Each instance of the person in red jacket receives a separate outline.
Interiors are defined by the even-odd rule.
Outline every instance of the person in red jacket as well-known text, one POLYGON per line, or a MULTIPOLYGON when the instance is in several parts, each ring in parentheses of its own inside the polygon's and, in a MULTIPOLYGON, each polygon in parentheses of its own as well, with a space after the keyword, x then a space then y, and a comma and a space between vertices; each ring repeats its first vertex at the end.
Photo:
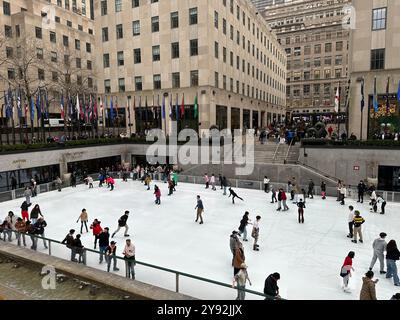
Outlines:
POLYGON ((114 190, 114 186, 115 182, 113 178, 110 176, 108 176, 106 180, 107 184, 111 187, 110 191, 113 191, 114 190))
POLYGON ((160 205, 161 203, 160 199, 161 197, 161 191, 157 185, 155 185, 154 190, 155 190, 154 193, 156 198, 155 203, 155 204, 160 205))
POLYGON ((96 249, 98 239, 100 234, 103 230, 101 226, 101 222, 96 219, 95 219, 89 228, 93 230, 93 234, 95 238, 94 243, 94 249, 96 249))
POLYGON ((355 254, 352 250, 346 257, 342 266, 340 276, 343 277, 343 291, 349 293, 350 291, 348 287, 349 279, 351 276, 351 271, 354 271, 354 267, 353 269, 352 264, 355 254))
POLYGON ((283 206, 283 211, 285 211, 289 210, 289 208, 286 203, 287 197, 285 191, 284 192, 283 188, 280 189, 281 194, 281 198, 283 206))

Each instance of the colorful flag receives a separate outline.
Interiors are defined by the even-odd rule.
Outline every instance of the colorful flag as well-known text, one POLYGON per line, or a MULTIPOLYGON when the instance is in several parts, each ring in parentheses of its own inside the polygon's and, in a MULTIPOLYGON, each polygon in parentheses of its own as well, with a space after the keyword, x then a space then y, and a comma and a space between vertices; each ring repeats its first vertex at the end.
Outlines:
POLYGON ((388 77, 386 91, 386 113, 390 114, 390 101, 389 97, 390 85, 390 77, 388 77))
POLYGON ((162 108, 161 113, 162 111, 162 119, 165 119, 166 117, 165 102, 165 97, 163 94, 162 104, 162 108))
POLYGON ((180 109, 181 117, 183 120, 185 113, 185 104, 184 99, 184 95, 183 93, 182 101, 180 109))
POLYGON ((113 121, 114 117, 114 109, 113 102, 113 98, 111 95, 110 102, 110 117, 113 121))
POLYGON ((340 98, 339 87, 338 85, 335 97, 335 112, 337 113, 339 112, 340 98))
POLYGON ((105 113, 103 114, 105 114, 105 118, 108 119, 108 107, 107 102, 108 104, 107 100, 107 96, 105 96, 105 101, 104 105, 105 111, 104 109, 105 113))
POLYGON ((361 85, 361 111, 362 113, 365 106, 364 88, 364 80, 363 78, 361 85))
POLYGON ((21 90, 19 86, 17 93, 17 106, 18 116, 20 120, 20 125, 21 123, 22 113, 21 96, 21 90))
POLYGON ((115 117, 119 118, 118 117, 118 99, 117 101, 118 97, 116 95, 115 99, 116 97, 115 101, 116 99, 115 103, 115 107, 116 113, 115 117))
POLYGON ((5 103, 4 104, 6 109, 5 110, 6 117, 8 120, 11 116, 10 113, 11 113, 8 100, 8 92, 7 94, 4 90, 4 99, 5 103))
POLYGON ((179 112, 179 102, 178 100, 179 98, 177 93, 176 98, 176 103, 175 107, 176 115, 176 119, 178 122, 179 117, 180 119, 179 112))
POLYGON ((63 93, 61 93, 60 105, 61 117, 63 119, 65 118, 64 109, 64 100, 63 93))
POLYGON ((197 118, 198 118, 198 98, 197 94, 196 94, 194 102, 194 117, 197 118))
POLYGON ((46 89, 45 96, 45 103, 44 107, 45 119, 49 119, 49 115, 48 113, 49 107, 48 92, 46 89))
POLYGON ((173 114, 173 110, 172 112, 173 107, 172 98, 172 92, 170 95, 169 101, 170 99, 170 105, 169 116, 172 120, 173 114))
MULTIPOLYGON (((77 115, 80 114, 80 105, 79 100, 79 96, 77 93, 76 100, 76 111, 77 115)), ((77 117, 78 119, 78 116, 77 117)))
POLYGON ((36 104, 37 114, 37 118, 38 120, 41 119, 41 114, 42 116, 41 109, 41 102, 40 91, 38 91, 36 99, 36 104))
POLYGON ((397 96, 398 101, 400 102, 400 79, 399 82, 397 96))
POLYGON ((139 112, 138 110, 138 116, 139 120, 142 120, 143 119, 142 114, 141 99, 141 95, 139 98, 139 103, 138 108, 139 112))
POLYGON ((30 98, 30 103, 31 107, 30 112, 31 122, 35 121, 34 120, 35 108, 34 102, 34 98, 32 95, 30 98))
POLYGON ((98 110, 97 99, 96 97, 94 104, 94 119, 97 120, 98 118, 98 110))
POLYGON ((145 106, 145 113, 144 118, 147 123, 148 121, 148 104, 147 97, 146 95, 145 106))
POLYGON ((374 111, 376 114, 379 110, 378 100, 377 93, 377 80, 375 76, 374 81, 374 85, 373 102, 374 111))
POLYGON ((101 96, 100 97, 100 114, 103 115, 103 100, 101 96))

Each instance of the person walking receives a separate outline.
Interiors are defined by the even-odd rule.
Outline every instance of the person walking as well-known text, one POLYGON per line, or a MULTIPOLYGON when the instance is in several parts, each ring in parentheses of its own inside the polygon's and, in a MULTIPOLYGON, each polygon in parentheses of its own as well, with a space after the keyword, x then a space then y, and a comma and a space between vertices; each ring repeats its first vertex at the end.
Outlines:
MULTIPOLYGON (((151 178, 149 174, 147 174, 144 180, 145 187, 146 186, 147 186, 147 190, 150 190, 151 182, 151 178)), ((172 181, 172 176, 171 179, 172 181)))
POLYGON ((253 224, 253 227, 251 235, 254 239, 253 248, 254 251, 259 251, 259 245, 257 244, 259 236, 259 224, 261 217, 262 216, 256 216, 256 219, 253 224))
POLYGON ((302 200, 301 198, 297 204, 298 208, 298 221, 299 223, 303 223, 304 225, 304 214, 305 204, 302 200))
POLYGON ((239 241, 238 246, 235 251, 233 262, 233 269, 234 267, 233 274, 234 276, 238 273, 242 264, 243 263, 245 262, 245 258, 244 249, 242 243, 241 244, 239 241))
POLYGON ((372 246, 373 250, 373 257, 369 269, 371 272, 377 260, 378 259, 379 259, 380 265, 380 274, 386 274, 386 272, 384 269, 384 253, 386 250, 387 243, 385 240, 387 234, 383 232, 379 234, 379 238, 375 239, 372 246))
POLYGON ((382 195, 378 195, 377 198, 376 202, 377 206, 380 205, 381 207, 380 214, 385 214, 385 208, 387 203, 386 202, 383 198, 382 195))
POLYGON ((90 230, 91 228, 93 233, 94 239, 94 249, 96 249, 97 244, 99 237, 99 235, 102 231, 103 230, 101 226, 101 221, 99 221, 96 217, 90 227, 90 230))
POLYGON ((129 213, 130 213, 127 209, 124 214, 118 220, 118 227, 116 231, 114 231, 111 237, 112 238, 114 238, 115 234, 119 232, 121 228, 125 228, 124 236, 127 237, 131 236, 128 234, 129 226, 127 225, 127 221, 129 217, 129 213))
POLYGON ((340 191, 342 187, 342 181, 340 180, 338 180, 337 187, 337 200, 335 200, 339 202, 340 200, 340 191))
POLYGON ((321 192, 322 200, 325 200, 326 198, 326 184, 323 180, 321 183, 321 192))
POLYGON ((160 205, 161 203, 161 191, 157 185, 155 185, 154 190, 154 194, 156 198, 155 203, 155 204, 160 205))
POLYGON ((32 197, 36 197, 37 195, 37 181, 36 183, 35 179, 31 178, 33 179, 30 180, 31 184, 32 197))
POLYGON ((174 190, 174 185, 173 181, 169 178, 168 179, 168 185, 169 191, 168 196, 172 195, 174 190))
POLYGON ((221 191, 223 188, 223 178, 221 174, 219 174, 218 179, 219 179, 220 187, 221 191))
POLYGON ((354 238, 352 241, 353 243, 357 243, 357 234, 359 235, 359 239, 360 243, 363 243, 362 228, 362 224, 366 223, 365 222, 364 218, 361 215, 359 211, 355 211, 355 216, 353 220, 354 224, 354 238))
POLYGON ((36 222, 39 216, 39 215, 43 217, 42 213, 41 212, 40 208, 38 204, 37 203, 31 211, 30 216, 31 225, 32 224, 33 226, 36 222))
POLYGON ((228 199, 231 195, 232 197, 232 203, 235 204, 234 199, 237 198, 243 201, 244 201, 243 198, 239 197, 234 190, 231 187, 228 189, 230 193, 228 197, 228 199))
POLYGON ((106 181, 108 185, 109 187, 110 185, 110 191, 113 191, 114 189, 115 181, 112 176, 108 176, 106 180, 106 181))
POLYGON ((15 228, 17 232, 17 242, 18 246, 21 246, 21 236, 23 240, 23 245, 26 246, 26 241, 25 237, 26 229, 26 223, 21 217, 17 218, 17 222, 15 224, 15 228))
POLYGON ((233 265, 234 259, 236 250, 239 246, 241 243, 239 239, 238 234, 240 234, 240 233, 236 231, 232 231, 232 233, 230 236, 230 248, 232 255, 232 267, 233 265))
POLYGON ((281 211, 282 205, 281 207, 282 197, 281 189, 278 189, 277 200, 278 200, 277 202, 278 206, 277 211, 281 211))
POLYGON ((75 249, 73 245, 74 240, 74 236, 75 230, 73 229, 72 228, 61 243, 64 244, 66 244, 67 248, 71 249, 71 258, 70 260, 75 262, 77 261, 75 258, 76 254, 75 253, 75 249))
POLYGON ((88 215, 86 209, 82 209, 81 213, 76 222, 77 223, 78 223, 80 219, 81 223, 81 227, 80 232, 82 235, 83 231, 83 226, 85 226, 86 230, 87 234, 88 233, 88 229, 87 225, 88 219, 88 215))
POLYGON ((235 288, 235 283, 237 284, 236 289, 237 287, 238 295, 236 299, 237 300, 245 300, 245 294, 246 282, 248 281, 251 287, 252 284, 250 279, 249 278, 247 270, 247 265, 244 263, 242 263, 239 271, 234 277, 233 281, 232 288, 235 288))
POLYGON ((266 175, 264 178, 263 184, 264 182, 264 192, 267 193, 269 192, 269 186, 270 180, 266 175))
POLYGON ((351 271, 354 271, 354 268, 352 267, 354 256, 355 258, 355 253, 352 251, 350 251, 345 259, 343 264, 341 268, 340 276, 343 277, 343 284, 342 289, 343 287, 344 292, 350 293, 350 290, 348 286, 350 277, 352 276, 351 271))
POLYGON ((124 256, 126 267, 126 277, 135 280, 135 271, 134 267, 136 263, 135 260, 135 253, 136 251, 135 246, 132 242, 131 239, 127 239, 125 247, 122 253, 124 256))
POLYGON ((202 201, 199 194, 198 196, 197 194, 197 204, 195 208, 196 211, 197 209, 197 214, 195 222, 199 222, 198 221, 200 217, 200 223, 198 224, 203 224, 203 219, 202 214, 204 211, 204 206, 202 201))
POLYGON ((266 279, 264 285, 264 294, 268 296, 264 299, 267 300, 272 300, 281 299, 280 295, 279 294, 279 288, 276 281, 280 280, 280 274, 276 272, 274 273, 269 275, 266 279))
POLYGON ((348 222, 349 234, 348 233, 347 237, 352 239, 353 237, 354 217, 355 219, 354 208, 353 206, 349 206, 348 222))
POLYGON ((314 183, 312 179, 310 179, 308 187, 308 191, 307 196, 308 197, 312 199, 313 199, 314 191, 315 184, 314 183))
POLYGON ((30 199, 32 196, 32 191, 30 187, 25 187, 24 194, 25 200, 27 203, 29 207, 31 204, 30 199))
POLYGON ((205 184, 205 188, 207 189, 209 188, 209 184, 210 180, 207 173, 205 173, 204 178, 205 184))
POLYGON ((92 188, 94 188, 93 183, 94 182, 92 176, 88 176, 87 178, 88 186, 89 184, 89 189, 92 188))
POLYGON ((371 193, 370 200, 370 211, 373 212, 371 211, 377 212, 377 195, 375 190, 373 189, 371 193))
POLYGON ((70 186, 74 188, 76 187, 77 182, 75 173, 74 171, 71 175, 70 180, 70 186))
POLYGON ((29 214, 28 209, 31 204, 31 203, 28 204, 26 200, 21 204, 21 214, 22 218, 24 221, 28 221, 29 219, 29 214))
POLYGON ((115 241, 111 241, 109 247, 108 245, 105 251, 105 256, 107 264, 107 272, 111 272, 110 271, 111 262, 113 261, 113 271, 119 271, 119 268, 117 268, 116 249, 117 251, 116 243, 115 241))
POLYGON ((253 224, 249 221, 251 221, 249 218, 249 213, 250 212, 246 211, 240 222, 240 225, 238 229, 239 231, 240 237, 243 233, 243 241, 248 241, 247 236, 247 225, 249 224, 253 224))
POLYGON ((109 228, 107 227, 105 227, 98 237, 99 241, 99 248, 100 254, 99 261, 100 265, 103 261, 103 256, 105 257, 106 250, 110 243, 109 242, 110 235, 109 232, 109 228))
POLYGON ((216 183, 214 174, 213 173, 210 179, 210 181, 212 188, 213 191, 216 191, 216 187, 215 185, 216 183))
POLYGON ((375 287, 379 280, 380 279, 372 280, 375 274, 371 271, 368 271, 362 279, 363 282, 362 287, 360 293, 360 300, 377 300, 376 293, 376 289, 375 287))
POLYGON ((396 286, 400 286, 400 282, 397 268, 396 261, 400 259, 400 252, 398 248, 395 240, 390 240, 387 245, 386 250, 386 257, 387 269, 386 278, 389 279, 393 277, 395 287, 396 286))
POLYGON ((271 185, 271 203, 279 202, 278 201, 276 195, 276 191, 273 185, 271 185))
POLYGON ((361 203, 363 203, 364 199, 364 194, 366 189, 366 185, 365 185, 364 181, 360 180, 359 184, 357 185, 358 197, 358 201, 356 202, 361 203))

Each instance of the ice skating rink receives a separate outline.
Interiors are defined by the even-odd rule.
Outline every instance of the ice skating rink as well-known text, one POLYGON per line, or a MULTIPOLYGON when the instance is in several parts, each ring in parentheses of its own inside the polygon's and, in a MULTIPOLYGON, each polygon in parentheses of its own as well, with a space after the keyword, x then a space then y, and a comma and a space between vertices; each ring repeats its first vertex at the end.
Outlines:
MULTIPOLYGON (((167 184, 157 183, 162 190, 161 207, 154 204, 153 186, 150 192, 140 182, 116 180, 115 190, 111 192, 105 187, 90 189, 85 185, 44 194, 32 199, 33 204, 39 204, 47 222, 46 237, 62 241, 70 228, 80 231, 80 224, 75 223, 82 209, 86 207, 89 217, 89 224, 98 217, 103 228, 109 226, 111 234, 117 227, 117 221, 126 209, 131 211, 128 221, 130 235, 136 247, 136 256, 138 260, 230 284, 233 277, 232 258, 229 246, 229 237, 232 231, 237 230, 244 211, 249 211, 252 220, 259 214, 262 218, 260 224, 259 253, 252 250, 251 226, 248 227, 249 242, 244 242, 246 262, 253 286, 247 288, 263 292, 265 278, 271 273, 279 272, 282 279, 278 282, 281 296, 287 299, 326 299, 331 300, 358 299, 364 273, 368 270, 372 254, 372 242, 382 231, 388 234, 387 241, 394 239, 400 244, 400 204, 388 203, 385 216, 369 212, 368 202, 361 205, 349 199, 343 207, 331 197, 323 202, 319 196, 306 201, 305 224, 300 225, 297 220, 297 210, 294 204, 288 201, 289 212, 276 212, 276 204, 271 204, 270 196, 261 191, 242 189, 234 189, 245 201, 236 200, 236 205, 232 204, 230 198, 222 195, 222 190, 205 190, 203 185, 179 184, 173 196, 167 197, 167 184), (359 210, 366 221, 363 226, 364 244, 353 244, 347 236, 348 204, 359 210), (344 293, 341 286, 340 268, 348 251, 355 251, 354 267, 355 271, 350 281, 351 293, 344 293), (201 196, 205 207, 204 224, 195 223, 196 194, 201 196)), ((203 299, 234 299, 237 295, 235 290, 180 277, 180 292, 203 299)), ((143 266, 136 265, 136 280, 175 290, 175 275, 143 266)), ((387 300, 400 289, 394 286, 392 281, 379 274, 379 261, 373 270, 380 281, 376 286, 378 299, 387 300)), ((10 209, 20 217, 20 206, 24 198, 0 203, 0 218, 4 219, 10 209)), ((54 255, 69 259, 69 250, 59 245, 52 248, 54 255)), ((88 253, 88 265, 106 270, 106 264, 99 265, 97 256, 88 253)), ((120 256, 125 242, 122 229, 114 239, 117 243, 117 252, 120 256)), ((94 238, 90 230, 82 236, 83 245, 92 249, 94 238)), ((45 252, 43 243, 38 241, 38 250, 45 252)), ((247 295, 245 299, 262 299, 256 296, 247 295)), ((121 264, 119 274, 124 275, 124 269, 121 264)), ((29 236, 26 241, 30 246, 29 236)))

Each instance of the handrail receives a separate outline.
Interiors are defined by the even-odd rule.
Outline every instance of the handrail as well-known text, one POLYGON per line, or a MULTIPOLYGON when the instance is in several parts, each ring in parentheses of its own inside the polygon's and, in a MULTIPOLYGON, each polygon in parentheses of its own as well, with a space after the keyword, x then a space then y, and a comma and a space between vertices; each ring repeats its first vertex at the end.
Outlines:
POLYGON ((273 159, 272 161, 275 162, 276 158, 280 145, 280 144, 278 141, 277 147, 274 154, 273 159))
MULTIPOLYGON (((135 259, 134 261, 136 265, 137 264, 174 274, 177 276, 181 276, 193 279, 200 281, 209 283, 223 287, 237 289, 236 287, 233 288, 231 284, 224 283, 219 281, 206 278, 184 272, 156 265, 138 260, 135 259)), ((60 241, 34 234, 24 233, 13 230, 8 230, 4 232, 9 232, 13 233, 17 236, 18 234, 25 235, 38 239, 42 239, 48 242, 67 246, 60 241)), ((264 294, 264 293, 248 289, 243 289, 245 292, 259 296, 261 296, 271 300, 275 300, 275 298, 269 295, 264 294)), ((99 251, 83 247, 85 257, 87 252, 91 252, 99 255, 102 253, 99 251)), ((126 258, 116 255, 115 256, 116 259, 126 261, 126 258)), ((51 247, 49 244, 49 255, 51 255, 51 247)), ((177 288, 179 287, 179 283, 177 283, 177 288)), ((86 259, 84 259, 85 263, 86 266, 86 259)), ((179 292, 179 290, 176 291, 179 292)))
POLYGON ((293 138, 290 143, 288 149, 284 160, 284 164, 288 163, 287 162, 288 156, 289 158, 289 153, 293 144, 293 143, 295 139, 293 138))

